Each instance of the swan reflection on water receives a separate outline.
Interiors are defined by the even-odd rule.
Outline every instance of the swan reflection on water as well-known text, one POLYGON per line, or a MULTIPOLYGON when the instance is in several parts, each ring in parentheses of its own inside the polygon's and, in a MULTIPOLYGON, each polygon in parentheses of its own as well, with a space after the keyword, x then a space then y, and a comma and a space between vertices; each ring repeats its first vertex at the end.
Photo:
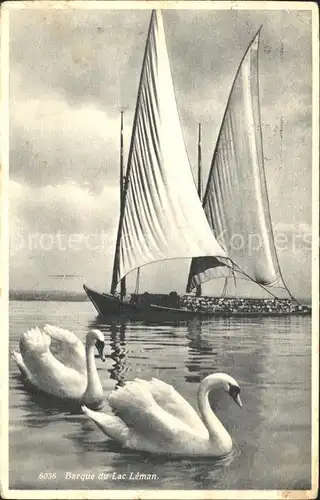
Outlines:
MULTIPOLYGON (((95 431, 91 421, 84 419, 78 421, 78 425, 73 427, 73 431, 66 436, 76 444, 83 459, 87 453, 92 464, 92 452, 94 456, 94 462, 95 470, 102 466, 105 473, 114 471, 118 474, 122 475, 121 488, 128 486, 132 489, 132 481, 128 480, 129 475, 142 474, 157 474, 161 484, 169 488, 181 487, 181 479, 186 476, 194 483, 200 483, 202 488, 212 488, 224 472, 240 454, 239 450, 235 447, 231 452, 221 457, 176 457, 169 454, 158 455, 146 452, 123 448, 116 442, 107 438, 101 440, 101 434, 95 431)), ((148 481, 143 481, 143 487, 156 487, 148 481)))
POLYGON ((59 399, 35 388, 34 386, 26 384, 19 373, 16 373, 12 378, 12 385, 19 395, 19 398, 15 400, 14 407, 18 412, 23 411, 23 419, 28 428, 47 428, 52 422, 72 420, 72 418, 81 414, 80 405, 77 403, 59 399))
POLYGON ((110 375, 110 379, 115 380, 117 385, 122 386, 125 381, 125 372, 127 353, 127 348, 125 335, 126 329, 126 321, 120 319, 118 323, 117 321, 108 322, 102 318, 99 317, 94 320, 89 322, 89 328, 98 328, 105 336, 109 335, 109 342, 110 352, 108 356, 113 362, 111 367, 107 369, 110 375))
MULTIPOLYGON (((130 340, 126 340, 126 331, 134 325, 139 325, 141 330, 145 327, 159 339, 159 345, 161 346, 161 339, 164 335, 179 339, 187 339, 187 358, 185 362, 185 367, 189 372, 185 377, 185 381, 191 383, 199 383, 205 377, 215 370, 212 364, 213 356, 217 356, 217 351, 213 350, 211 342, 202 336, 202 320, 198 318, 194 318, 189 320, 179 321, 175 320, 160 324, 154 321, 137 322, 133 322, 124 318, 115 319, 111 322, 102 317, 98 317, 88 323, 88 328, 99 328, 109 339, 110 352, 109 356, 114 362, 111 368, 109 368, 110 378, 116 380, 118 386, 122 386, 126 379, 128 359, 128 343, 130 347, 130 340), (207 365, 206 361, 210 361, 210 366, 204 368, 204 364, 207 365), (184 332, 187 327, 187 334, 184 332)), ((161 370, 155 366, 157 373, 153 376, 161 376, 161 370)), ((167 348, 169 344, 167 341, 165 345, 167 348)), ((172 346, 174 350, 175 344, 173 342, 172 346)), ((144 349, 143 344, 140 350, 144 349)))
POLYGON ((207 339, 203 338, 202 331, 202 320, 198 318, 195 318, 187 322, 187 333, 188 345, 187 358, 185 362, 185 365, 189 373, 185 377, 186 382, 193 383, 200 383, 202 379, 214 371, 213 361, 215 356, 217 355, 217 352, 213 350, 211 343, 207 339), (210 366, 206 367, 205 360, 210 360, 210 366))

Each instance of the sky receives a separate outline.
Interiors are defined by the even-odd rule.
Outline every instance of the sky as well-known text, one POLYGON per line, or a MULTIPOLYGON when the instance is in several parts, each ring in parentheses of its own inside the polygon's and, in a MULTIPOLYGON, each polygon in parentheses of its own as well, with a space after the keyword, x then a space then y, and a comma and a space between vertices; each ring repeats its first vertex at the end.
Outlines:
MULTIPOLYGON (((80 291, 83 283, 102 291, 109 291, 119 210, 119 146, 120 110, 124 110, 124 137, 125 159, 128 150, 143 53, 151 10, 67 9, 13 9, 10 15, 10 284, 11 289, 61 290, 80 291)), ((312 86, 311 13, 307 11, 227 10, 164 10, 163 14, 169 57, 183 133, 192 169, 196 171, 198 122, 202 123, 202 155, 204 175, 206 179, 227 99, 239 63, 248 45, 261 25, 259 70, 262 124, 266 173, 273 227, 278 238, 277 247, 283 275, 291 291, 299 297, 309 297, 311 285, 312 86)), ((185 260, 148 265, 142 269, 140 291, 184 291, 190 261, 185 260)), ((205 285, 204 292, 215 293, 222 289, 223 282, 205 285)), ((238 285, 242 294, 251 293, 253 288, 246 283, 238 285)), ((134 289, 135 275, 128 278, 129 288, 134 289)))

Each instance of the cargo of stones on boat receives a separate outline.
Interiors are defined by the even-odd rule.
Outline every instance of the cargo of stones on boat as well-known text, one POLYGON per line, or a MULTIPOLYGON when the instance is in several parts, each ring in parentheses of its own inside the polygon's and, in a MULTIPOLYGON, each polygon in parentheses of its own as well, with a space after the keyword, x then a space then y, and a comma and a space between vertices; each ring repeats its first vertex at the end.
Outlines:
POLYGON ((290 299, 259 299, 224 297, 225 298, 209 297, 194 297, 186 295, 181 298, 180 304, 182 308, 190 309, 194 311, 205 312, 212 314, 222 313, 228 315, 275 315, 298 314, 310 314, 311 310, 308 306, 301 305, 294 302, 290 299))

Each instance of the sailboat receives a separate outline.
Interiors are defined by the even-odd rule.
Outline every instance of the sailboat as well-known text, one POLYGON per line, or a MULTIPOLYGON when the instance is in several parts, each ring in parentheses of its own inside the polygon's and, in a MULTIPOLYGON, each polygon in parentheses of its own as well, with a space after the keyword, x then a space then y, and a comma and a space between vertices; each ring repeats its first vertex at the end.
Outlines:
MULTIPOLYGON (((148 313, 164 313, 188 315, 201 314, 221 314, 215 306, 204 311, 197 307, 188 307, 184 299, 173 292, 168 295, 133 293, 128 301, 126 293, 126 276, 131 272, 153 262, 177 258, 192 259, 187 288, 188 292, 197 289, 195 300, 199 299, 201 284, 213 278, 217 270, 227 274, 240 269, 243 275, 263 286, 276 283, 279 278, 279 269, 272 237, 270 214, 266 211, 267 195, 265 181, 261 173, 262 143, 258 101, 254 90, 256 73, 259 32, 248 49, 240 65, 231 91, 215 151, 204 198, 201 201, 200 152, 200 129, 199 134, 199 170, 198 189, 195 185, 184 141, 176 103, 161 11, 152 11, 141 72, 126 171, 123 162, 123 116, 121 113, 120 153, 120 214, 116 242, 110 293, 100 293, 84 285, 84 289, 99 314, 103 316, 114 314, 139 316, 148 313), (239 227, 258 231, 262 239, 262 249, 257 257, 248 263, 244 256, 233 255, 227 244, 239 227), (250 195, 250 202, 257 207, 256 216, 243 210, 234 215, 240 205, 233 207, 233 201, 236 194, 242 200, 250 195), (254 185, 249 189, 246 182, 246 166, 250 168, 249 177, 253 177, 254 185)), ((281 313, 304 313, 306 308, 298 304, 293 308, 281 308, 281 313)))

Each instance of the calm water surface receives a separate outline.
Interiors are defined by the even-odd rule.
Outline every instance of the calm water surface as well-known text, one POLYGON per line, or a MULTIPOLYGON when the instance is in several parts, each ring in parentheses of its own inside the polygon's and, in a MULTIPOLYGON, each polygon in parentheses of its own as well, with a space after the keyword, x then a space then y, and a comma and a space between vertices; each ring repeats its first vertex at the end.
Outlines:
MULTIPOLYGON (((275 318, 192 320, 179 323, 158 324, 130 322, 100 324, 99 328, 105 333, 108 357, 105 363, 97 360, 98 370, 106 393, 119 381, 140 377, 145 378, 157 377, 173 385, 192 405, 196 407, 196 390, 201 379, 212 372, 225 372, 236 378, 242 389, 243 410, 226 395, 211 404, 233 438, 236 452, 226 461, 210 459, 173 459, 121 450, 81 413, 65 407, 57 408, 47 399, 37 397, 25 390, 14 362, 10 359, 10 488, 25 489, 144 489, 148 488, 189 489, 310 489, 311 435, 311 319, 307 317, 275 318), (130 472, 144 474, 157 474, 155 480, 128 480, 130 472), (66 472, 94 475, 94 479, 67 479, 66 472), (56 473, 56 479, 39 479, 41 473, 56 473), (127 475, 122 479, 109 479, 113 473, 127 475)), ((49 323, 72 330, 83 340, 89 328, 95 325, 95 314, 89 302, 19 302, 11 301, 10 306, 10 348, 18 349, 19 335, 29 327, 49 323)))

